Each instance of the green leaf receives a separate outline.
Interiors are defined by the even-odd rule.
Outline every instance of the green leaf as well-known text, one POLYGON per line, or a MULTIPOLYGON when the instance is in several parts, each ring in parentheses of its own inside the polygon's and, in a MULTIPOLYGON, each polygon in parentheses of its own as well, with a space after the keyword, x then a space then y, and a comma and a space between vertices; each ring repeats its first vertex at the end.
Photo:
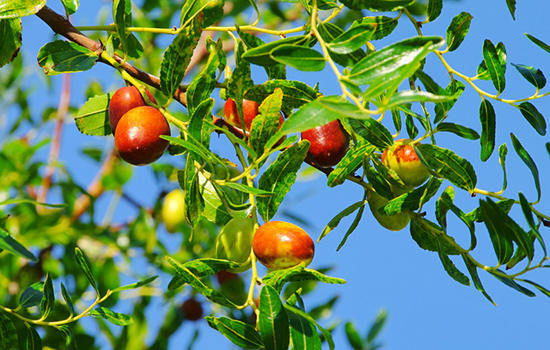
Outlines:
POLYGON ((454 100, 459 96, 438 95, 428 92, 416 90, 404 90, 406 91, 401 91, 391 96, 389 100, 383 101, 378 105, 386 109, 391 109, 398 105, 401 105, 413 102, 434 102, 434 103, 454 100))
POLYGON ((538 133, 543 136, 546 134, 546 122, 544 117, 537 109, 534 105, 529 102, 522 102, 519 106, 520 111, 525 118, 538 133))
POLYGON ((112 290, 113 294, 115 292, 119 292, 124 290, 128 290, 135 289, 148 284, 152 282, 158 278, 158 275, 154 276, 152 276, 138 282, 123 286, 118 287, 112 290))
POLYGON ((530 233, 532 233, 539 242, 546 256, 547 254, 546 246, 542 237, 535 223, 532 212, 531 208, 525 196, 520 192, 518 194, 521 208, 525 218, 531 230, 530 233))
POLYGON ((432 178, 429 182, 409 192, 403 194, 390 200, 383 206, 378 211, 384 215, 395 215, 405 211, 413 211, 417 209, 435 195, 442 183, 441 179, 432 178))
POLYGON ((371 38, 375 30, 375 26, 370 24, 361 23, 355 26, 353 26, 345 32, 340 35, 327 44, 327 48, 331 51, 340 54, 348 54, 353 52, 359 49, 367 43, 371 38))
POLYGON ((0 206, 14 204, 31 204, 37 206, 42 206, 54 208, 63 208, 67 207, 67 204, 55 204, 39 202, 30 199, 24 198, 11 198, 13 199, 8 199, 1 202, 0 201, 0 206))
POLYGON ((36 282, 31 285, 24 290, 21 294, 19 300, 19 306, 25 308, 39 305, 42 299, 43 295, 43 290, 44 286, 43 282, 36 282))
POLYGON ((82 133, 87 135, 102 136, 110 135, 112 131, 110 127, 109 117, 109 113, 108 109, 112 93, 91 97, 78 111, 74 117, 77 128, 82 133))
POLYGON ((66 13, 70 15, 75 13, 77 10, 79 6, 79 0, 61 0, 65 9, 66 13))
POLYGON ((530 40, 538 46, 544 50, 550 53, 550 45, 548 45, 541 40, 527 33, 525 33, 525 34, 529 40, 530 40))
POLYGON ((243 55, 242 58, 254 64, 264 66, 268 66, 277 64, 277 60, 276 62, 271 55, 274 50, 281 46, 290 45, 297 45, 305 42, 308 39, 304 36, 296 36, 270 42, 256 47, 246 51, 243 55))
POLYGON ((55 301, 53 286, 52 280, 49 274, 47 274, 43 287, 43 293, 42 298, 40 304, 40 308, 42 315, 42 320, 46 320, 48 316, 53 309, 55 301))
POLYGON ((549 290, 541 285, 532 281, 524 279, 517 279, 519 280, 526 283, 530 284, 536 288, 541 292, 548 297, 550 297, 550 290, 549 290))
POLYGON ((260 311, 259 322, 259 328, 265 348, 268 350, 287 350, 289 345, 289 327, 288 318, 282 304, 278 293, 273 287, 266 285, 261 289, 259 307, 260 311))
POLYGON ((450 132, 460 137, 471 140, 476 140, 480 138, 480 135, 474 130, 470 128, 455 123, 441 122, 436 127, 433 132, 450 132))
POLYGON ((185 2, 182 8, 180 16, 180 25, 185 28, 190 22, 198 16, 201 11, 204 19, 204 27, 209 26, 220 20, 223 15, 223 0, 193 0, 185 2))
POLYGON ((19 344, 18 333, 16 328, 11 317, 7 314, 2 312, 0 315, 0 349, 20 349, 19 344))
POLYGON ((27 326, 27 332, 25 340, 25 349, 28 350, 42 350, 43 348, 41 339, 38 333, 35 328, 31 326, 27 326))
POLYGON ((32 15, 39 11, 46 4, 46 0, 0 0, 0 19, 14 18, 28 16, 32 15))
POLYGON ((56 326, 56 329, 62 333, 64 335, 65 339, 65 344, 68 349, 72 341, 72 333, 71 329, 69 325, 64 324, 64 325, 63 325, 56 326))
POLYGON ((273 194, 274 193, 270 192, 260 189, 253 187, 248 186, 240 183, 228 182, 225 183, 220 185, 222 186, 231 188, 247 194, 253 194, 257 196, 272 196, 273 194))
POLYGON ((121 326, 125 326, 130 324, 134 321, 131 316, 119 313, 114 312, 106 307, 100 307, 90 311, 89 315, 98 318, 102 318, 116 325, 121 326))
POLYGON ((345 77, 352 82, 359 85, 369 84, 380 79, 385 79, 395 73, 398 69, 406 66, 410 63, 423 58, 430 52, 443 45, 443 38, 439 37, 427 37, 415 37, 398 42, 374 52, 364 58, 352 67, 351 73, 345 77))
POLYGON ((32 261, 38 261, 38 259, 29 251, 22 245, 11 236, 8 232, 1 228, 0 229, 0 252, 2 249, 14 255, 28 259, 32 261))
POLYGON ((501 166, 503 173, 503 185, 502 190, 504 191, 507 187, 507 179, 505 163, 508 150, 506 144, 502 144, 499 148, 499 162, 501 166))
POLYGON ((126 31, 127 27, 131 26, 132 22, 132 5, 131 0, 113 0, 113 19, 116 26, 116 31, 122 45, 123 52, 126 53, 128 52, 128 37, 126 31))
POLYGON ((494 85, 499 94, 503 92, 505 88, 505 70, 502 65, 497 50, 490 40, 486 39, 483 46, 483 55, 489 74, 494 85))
POLYGON ((477 272, 477 268, 474 264, 466 254, 462 254, 462 257, 465 264, 469 272, 475 287, 479 291, 494 305, 496 306, 496 305, 492 299, 488 294, 484 288, 477 272))
POLYGON ((516 0, 506 0, 506 3, 510 12, 510 13, 514 20, 516 19, 515 15, 516 7, 516 0))
POLYGON ((469 286, 470 282, 467 276, 462 273, 455 265, 451 259, 445 254, 441 250, 442 245, 438 238, 438 243, 439 247, 438 254, 446 272, 448 273, 448 275, 458 282, 467 286, 469 286))
POLYGON ((447 235, 442 228, 426 219, 418 217, 414 217, 411 221, 410 226, 410 232, 412 237, 420 248, 430 251, 437 252, 441 251, 444 255, 457 255, 461 253, 457 247, 458 245, 452 237, 447 235))
POLYGON ((170 97, 175 93, 185 74, 186 69, 191 59, 194 50, 200 38, 202 21, 199 19, 193 21, 191 25, 185 28, 176 36, 163 55, 160 71, 160 86, 164 94, 170 97))
POLYGON ((208 38, 206 44, 209 54, 208 59, 201 70, 199 74, 195 75, 186 92, 188 110, 189 114, 193 114, 195 108, 199 106, 203 101, 209 98, 215 87, 216 72, 225 58, 222 46, 222 41, 220 40, 216 43, 209 39, 208 38))
POLYGON ((536 69, 530 66, 519 64, 515 64, 511 63, 525 79, 534 86, 538 89, 543 89, 546 84, 546 79, 543 73, 540 69, 536 69))
POLYGON ((431 22, 435 20, 441 13, 443 5, 443 1, 441 0, 429 0, 428 2, 427 15, 427 20, 431 22))
POLYGON ((495 112, 493 107, 491 103, 487 100, 483 99, 480 106, 479 110, 480 116, 480 120, 482 128, 481 139, 480 138, 481 150, 480 157, 482 161, 487 161, 493 152, 495 145, 495 139, 496 121, 495 112))
POLYGON ((373 342, 380 332, 385 324, 387 319, 387 313, 383 308, 378 314, 375 320, 371 326, 367 334, 367 341, 370 345, 373 342))
POLYGON ((249 349, 259 349, 264 347, 262 340, 260 336, 253 326, 250 325, 241 321, 235 320, 225 317, 221 317, 217 318, 212 316, 207 316, 206 319, 210 327, 214 328, 236 345, 242 348, 249 349))
POLYGON ((351 205, 347 207, 330 220, 321 233, 317 241, 318 243, 322 239, 329 233, 337 227, 342 219, 352 214, 367 203, 366 199, 356 202, 351 205))
POLYGON ((321 340, 319 335, 315 327, 315 325, 305 318, 292 312, 288 312, 287 315, 289 319, 290 329, 290 333, 292 341, 293 346, 295 349, 312 350, 322 350, 321 340))
POLYGON ((295 281, 317 281, 329 284, 346 284, 345 280, 338 278, 327 276, 315 270, 305 268, 302 266, 296 266, 296 267, 280 270, 271 271, 262 278, 263 284, 271 286, 280 291, 285 283, 295 281))
POLYGON ((73 302, 64 284, 61 282, 62 295, 64 299, 71 314, 72 315, 76 315, 76 313, 73 302))
MULTIPOLYGON (((504 44, 501 42, 499 42, 496 47, 496 53, 497 51, 499 61, 502 69, 504 71, 506 70, 507 56, 506 50, 504 44)), ((477 69, 477 78, 479 79, 486 80, 490 80, 491 78, 490 74, 489 74, 485 60, 483 60, 480 64, 477 69)))
POLYGON ((75 257, 76 261, 86 277, 92 286, 96 291, 99 295, 99 291, 97 286, 97 282, 96 282, 91 269, 91 266, 87 258, 80 248, 76 247, 78 248, 75 248, 75 257))
MULTIPOLYGON (((365 209, 365 205, 361 206, 360 206, 354 219, 352 223, 344 235, 336 250, 339 251, 345 244, 349 236, 354 232, 361 220, 365 209)), ((367 200, 367 193, 366 190, 363 197, 363 201, 367 200)))
POLYGON ((362 163, 364 157, 367 157, 377 149, 369 143, 362 140, 359 140, 356 144, 351 147, 346 154, 329 174, 327 180, 328 187, 333 187, 342 184, 346 180, 347 176, 352 175, 362 163))
MULTIPOLYGON (((529 297, 534 297, 537 295, 530 290, 520 285, 513 280, 512 277, 504 277, 493 272, 489 271, 494 277, 504 284, 529 297)), ((502 274, 505 274, 502 270, 496 270, 502 274)))
POLYGON ((322 327, 317 323, 313 317, 301 310, 293 306, 288 304, 284 304, 284 306, 287 310, 287 311, 298 315, 301 316, 317 327, 321 332, 324 338, 328 345, 330 350, 334 350, 335 346, 331 333, 327 330, 322 327))
POLYGON ((306 47, 288 44, 286 45, 281 45, 271 51, 270 54, 271 58, 275 61, 302 71, 321 71, 325 66, 325 59, 323 55, 316 50, 306 47))
POLYGON ((265 99, 259 107, 259 115, 253 119, 249 138, 249 142, 257 154, 260 155, 264 153, 264 147, 270 138, 277 130, 279 126, 280 112, 282 104, 283 94, 282 89, 276 88, 273 93, 265 99))
POLYGON ((361 20, 360 24, 368 24, 375 28, 375 30, 370 40, 378 40, 383 38, 391 34, 396 27, 398 23, 398 17, 378 16, 364 16, 361 20))
POLYGON ((500 264, 505 264, 512 258, 513 250, 512 238, 508 229, 503 231, 499 230, 505 225, 500 225, 500 221, 505 214, 503 215, 503 211, 492 201, 489 199, 486 201, 480 200, 479 206, 483 220, 488 230, 495 253, 500 264))
POLYGON ((475 187, 477 182, 477 177, 473 166, 466 160, 460 157, 450 150, 427 144, 414 145, 416 152, 422 162, 438 176, 445 178, 456 185, 468 191, 472 191, 475 187))
POLYGON ((345 331, 347 339, 349 343, 354 350, 363 350, 363 340, 355 328, 354 324, 352 322, 348 321, 345 325, 345 331))
POLYGON ((84 71, 91 69, 95 64, 99 57, 97 53, 75 43, 61 40, 56 40, 45 45, 39 50, 37 58, 39 65, 43 68, 45 75, 54 75, 64 73, 70 73, 84 71))
POLYGON ((280 80, 274 79, 275 80, 270 80, 260 85, 255 85, 247 90, 244 96, 246 99, 253 100, 260 103, 278 88, 282 90, 283 95, 282 106, 283 111, 286 111, 288 115, 293 109, 298 108, 305 104, 314 100, 317 98, 317 91, 301 81, 280 80))
POLYGON ((455 16, 447 29, 446 35, 447 45, 447 51, 453 51, 457 49, 463 41, 469 30, 470 26, 473 16, 466 12, 462 12, 455 16))
POLYGON ((514 149, 522 161, 524 162, 531 172, 534 180, 538 195, 537 199, 540 200, 541 192, 541 188, 538 168, 537 168, 536 164, 529 154, 525 149, 517 138, 513 133, 510 133, 514 149))
POLYGON ((258 188, 275 194, 269 197, 257 197, 257 205, 258 211, 265 222, 269 221, 277 211, 279 206, 295 181, 297 172, 300 168, 306 156, 309 146, 309 142, 305 141, 301 141, 281 153, 262 175, 258 184, 258 188))
MULTIPOLYGON (((330 51, 329 52, 330 57, 338 64, 344 67, 350 66, 356 63, 360 60, 365 57, 365 53, 363 49, 359 49, 349 54, 338 54, 334 52, 330 51)), ((334 24, 329 22, 320 23, 317 28, 322 39, 326 42, 331 42, 339 36, 344 32, 340 27, 334 24)), ((366 23, 374 27, 377 25, 372 23, 366 23)), ((355 24, 358 22, 354 22, 354 26, 355 24)))
POLYGON ((399 9, 404 8, 414 3, 414 0, 343 0, 339 2, 341 2, 347 7, 356 10, 360 10, 365 9, 373 11, 379 11, 383 12, 390 11, 394 11, 399 9))
POLYGON ((246 90, 254 85, 251 76, 251 70, 250 65, 247 61, 243 59, 244 49, 244 44, 238 39, 235 51, 236 66, 231 76, 228 83, 227 95, 235 101, 237 108, 238 115, 240 116, 241 122, 241 129, 245 129, 244 121, 242 117, 243 115, 242 102, 244 93, 246 90))
POLYGON ((363 120, 349 119, 348 122, 352 129, 360 136, 371 144, 380 149, 387 148, 393 144, 393 138, 390 132, 379 122, 373 118, 363 120))
POLYGON ((19 51, 20 47, 22 43, 21 25, 21 21, 18 17, 13 19, 0 19, 0 36, 2 39, 0 42, 0 67, 1 67, 11 62, 17 55, 19 51))

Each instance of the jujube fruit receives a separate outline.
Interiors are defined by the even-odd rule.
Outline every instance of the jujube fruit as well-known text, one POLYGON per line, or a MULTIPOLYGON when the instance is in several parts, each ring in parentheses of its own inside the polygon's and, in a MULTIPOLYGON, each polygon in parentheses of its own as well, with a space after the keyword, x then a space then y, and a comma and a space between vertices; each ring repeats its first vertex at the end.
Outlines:
POLYGON ((252 238, 254 227, 254 220, 247 218, 233 218, 221 229, 216 239, 216 257, 222 259, 226 259, 237 263, 241 266, 231 270, 231 272, 241 272, 247 270, 250 266, 250 258, 252 242, 252 238))
MULTIPOLYGON (((253 119, 259 114, 259 104, 256 102, 251 100, 243 99, 242 104, 243 114, 243 118, 245 126, 246 131, 250 131, 253 119)), ((242 128, 242 126, 236 103, 230 98, 228 98, 224 106, 224 114, 226 121, 233 125, 237 127, 242 128)), ((285 121, 281 114, 279 120, 279 126, 285 121)))
POLYGON ((310 142, 310 147, 306 159, 309 162, 320 167, 330 167, 336 165, 346 154, 349 142, 348 136, 338 120, 335 120, 324 125, 301 132, 301 138, 310 142))
POLYGON ((171 233, 175 232, 180 224, 186 222, 185 210, 186 210, 185 198, 185 194, 183 190, 179 189, 175 189, 167 194, 164 198, 162 205, 161 213, 161 217, 167 231, 171 233))
POLYGON ((386 215, 378 210, 384 206, 390 201, 373 190, 369 190, 367 194, 367 199, 372 213, 376 220, 384 227, 389 230, 395 231, 399 231, 406 227, 410 220, 410 216, 408 212, 404 211, 397 214, 391 215, 386 215))
POLYGON ((314 254, 314 243, 308 234, 301 228, 291 223, 279 221, 269 221, 257 229, 254 235, 252 243, 254 254, 263 265, 270 269, 275 270, 289 268, 301 264, 307 266, 312 261, 314 254))
POLYGON ((382 162, 389 168, 393 170, 406 185, 416 187, 420 185, 426 181, 430 175, 429 171, 423 163, 420 160, 413 147, 410 139, 402 139, 396 141, 392 147, 385 149, 382 155, 382 162))
POLYGON ((183 303, 180 308, 185 319, 192 321, 195 321, 201 319, 203 314, 203 309, 201 303, 196 300, 192 298, 190 298, 183 303))
POLYGON ((244 281, 239 275, 228 271, 219 271, 216 275, 222 293, 231 301, 236 304, 242 304, 246 301, 247 297, 246 289, 244 281))
POLYGON ((148 106, 141 106, 133 109, 124 114, 118 123, 115 134, 115 145, 121 158, 134 165, 143 165, 148 164, 160 158, 168 146, 168 141, 160 138, 161 135, 170 136, 170 128, 168 123, 162 114, 155 108, 148 106))
MULTIPOLYGON (((135 86, 127 86, 119 89, 113 94, 109 102, 109 120, 111 129, 114 135, 119 121, 124 114, 134 108, 147 105, 139 91, 135 86)), ((145 90, 151 102, 156 103, 156 101, 149 91, 145 90)))

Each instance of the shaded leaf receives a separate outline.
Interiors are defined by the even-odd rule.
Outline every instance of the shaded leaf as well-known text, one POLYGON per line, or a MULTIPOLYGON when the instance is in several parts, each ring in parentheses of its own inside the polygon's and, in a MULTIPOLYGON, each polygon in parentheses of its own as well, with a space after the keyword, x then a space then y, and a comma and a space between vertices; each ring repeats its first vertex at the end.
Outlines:
POLYGON ((519 106, 520 111, 525 118, 538 133, 543 136, 546 134, 546 122, 544 117, 537 109, 534 105, 529 102, 522 102, 519 106))
POLYGON ((14 60, 17 55, 19 51, 20 47, 22 43, 21 26, 21 21, 18 17, 13 19, 0 19, 0 38, 3 38, 0 42, 0 68, 14 60))
POLYGON ((456 135, 466 139, 473 140, 479 139, 480 135, 474 130, 470 128, 455 123, 441 122, 434 128, 434 132, 450 132, 456 135))
POLYGON ((502 65, 497 50, 490 40, 486 39, 483 46, 483 55, 486 66, 494 86, 499 93, 503 92, 505 88, 505 70, 502 65))
POLYGON ((522 145, 515 135, 512 133, 510 133, 514 149, 522 161, 524 162, 531 172, 534 180, 537 191, 538 196, 538 200, 540 200, 541 192, 541 188, 538 168, 537 168, 536 164, 532 158, 522 145))
POLYGON ((37 57, 38 63, 43 69, 46 75, 54 75, 64 73, 70 73, 84 71, 91 69, 95 64, 99 57, 97 53, 75 43, 61 40, 57 40, 44 45, 40 50, 37 57))
POLYGON ((23 258, 28 259, 32 261, 38 261, 38 259, 28 250, 11 236, 8 232, 1 228, 0 229, 0 252, 2 249, 10 253, 23 258))
POLYGON ((250 325, 241 321, 235 320, 225 317, 221 317, 217 318, 212 316, 208 316, 204 318, 208 321, 209 326, 217 330, 237 346, 247 349, 256 349, 263 348, 263 343, 261 338, 257 331, 250 325))
POLYGON ((103 318, 113 324, 120 326, 125 326, 130 324, 134 321, 131 316, 119 313, 114 312, 106 307, 100 307, 93 310, 88 313, 92 316, 98 318, 103 318))
POLYGON ((469 30, 470 26, 473 16, 466 12, 462 12, 455 16, 447 29, 446 35, 447 45, 447 51, 453 51, 457 49, 463 41, 469 30))
POLYGON ((260 332, 265 348, 269 350, 287 350, 289 345, 289 324, 288 317, 282 304, 278 293, 273 287, 266 285, 261 289, 259 307, 260 311, 259 322, 259 326, 260 332))
POLYGON ((110 126, 108 109, 112 93, 91 97, 78 111, 74 116, 75 122, 77 127, 80 132, 87 135, 102 136, 110 135, 112 132, 110 126))
POLYGON ((546 79, 543 73, 540 69, 536 69, 532 67, 520 64, 515 64, 511 63, 525 79, 534 86, 538 89, 542 89, 546 84, 546 79))
POLYGON ((482 130, 480 142, 481 146, 481 151, 480 156, 482 161, 488 160, 492 153, 494 149, 495 145, 495 139, 496 121, 495 112, 493 107, 491 103, 487 100, 483 98, 479 109, 481 125, 482 125, 482 130))

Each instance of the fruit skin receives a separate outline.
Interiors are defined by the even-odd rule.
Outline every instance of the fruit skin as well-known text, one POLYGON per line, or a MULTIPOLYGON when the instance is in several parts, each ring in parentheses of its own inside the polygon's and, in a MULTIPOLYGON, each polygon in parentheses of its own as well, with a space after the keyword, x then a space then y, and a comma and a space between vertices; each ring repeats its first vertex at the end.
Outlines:
POLYGON ((382 158, 382 162, 389 168, 393 170, 406 185, 417 187, 426 181, 430 175, 429 171, 419 159, 413 147, 410 143, 413 140, 407 139, 400 139, 402 140, 397 140, 393 146, 383 151, 382 158))
POLYGON ((227 271, 219 271, 216 275, 222 293, 231 301, 236 304, 242 304, 246 302, 247 296, 245 284, 242 278, 237 274, 227 271))
POLYGON ((398 214, 392 215, 385 215, 379 212, 379 209, 383 207, 389 200, 380 195, 373 190, 369 190, 367 194, 367 199, 372 213, 376 220, 384 227, 389 230, 394 231, 399 231, 406 227, 410 221, 410 215, 405 211, 398 214))
MULTIPOLYGON (((119 121, 125 113, 134 108, 147 105, 139 91, 135 86, 128 86, 119 89, 113 94, 109 102, 109 120, 111 129, 114 135, 119 121)), ((150 100, 156 104, 156 101, 149 91, 145 90, 150 100)))
POLYGON ((175 189, 167 194, 164 198, 162 205, 161 212, 161 217, 167 231, 173 234, 177 229, 179 225, 186 222, 186 218, 185 213, 186 209, 185 198, 185 194, 183 190, 179 189, 175 189))
POLYGON ((181 306, 180 309, 185 319, 192 321, 196 321, 202 318, 203 313, 203 309, 201 303, 196 300, 192 298, 189 298, 191 299, 187 299, 181 306))
POLYGON ((280 221, 269 221, 256 230, 252 243, 254 254, 263 265, 272 270, 276 270, 288 268, 301 264, 305 266, 309 265, 313 258, 314 254, 314 243, 308 234, 301 228, 291 223, 280 221))
POLYGON ((232 218, 220 231, 216 239, 216 258, 225 259, 239 263, 241 265, 234 269, 230 270, 230 272, 241 272, 249 269, 251 264, 250 257, 252 242, 252 238, 254 230, 254 221, 250 218, 232 218))
MULTIPOLYGON (((251 100, 243 99, 242 106, 244 117, 243 116, 246 131, 250 131, 253 119, 259 114, 259 104, 256 102, 251 100)), ((242 128, 240 117, 237 110, 237 106, 235 102, 230 98, 228 98, 224 106, 224 114, 226 121, 233 125, 237 127, 242 128)), ((279 120, 279 126, 285 121, 281 114, 279 120)))
POLYGON ((155 108, 148 106, 141 106, 133 109, 123 115, 118 124, 115 134, 115 145, 120 156, 129 163, 135 165, 146 165, 160 158, 168 146, 169 142, 159 137, 162 135, 170 136, 170 127, 163 115, 155 108))
POLYGON ((349 139, 347 134, 337 119, 333 121, 321 126, 307 130, 301 133, 301 138, 310 141, 310 147, 306 159, 309 162, 313 164, 324 168, 336 165, 346 154, 349 143, 349 139))

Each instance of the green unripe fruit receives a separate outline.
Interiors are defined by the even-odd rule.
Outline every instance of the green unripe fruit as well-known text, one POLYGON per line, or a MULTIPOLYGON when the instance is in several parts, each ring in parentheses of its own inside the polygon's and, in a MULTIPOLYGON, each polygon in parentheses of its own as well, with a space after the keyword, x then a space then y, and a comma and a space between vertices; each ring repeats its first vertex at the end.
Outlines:
POLYGON ((222 228, 216 239, 216 254, 217 258, 230 260, 240 264, 240 266, 230 271, 235 272, 241 272, 250 268, 250 258, 254 228, 254 220, 247 218, 233 218, 222 228))
POLYGON ((397 140, 393 146, 385 150, 382 155, 382 162, 389 168, 393 170, 406 185, 416 187, 420 185, 426 181, 430 175, 429 171, 420 160, 413 147, 410 143, 413 140, 407 139, 400 139, 402 140, 397 140))
POLYGON ((168 232, 172 233, 176 231, 179 225, 186 222, 185 211, 186 211, 185 196, 184 191, 180 189, 175 189, 166 195, 163 202, 162 206, 161 215, 163 221, 168 232))
POLYGON ((384 227, 389 230, 395 231, 399 231, 406 227, 410 220, 410 215, 406 212, 402 212, 398 214, 392 215, 385 215, 378 210, 383 207, 389 200, 383 197, 377 193, 373 190, 369 190, 367 195, 367 199, 372 213, 376 220, 384 227))

